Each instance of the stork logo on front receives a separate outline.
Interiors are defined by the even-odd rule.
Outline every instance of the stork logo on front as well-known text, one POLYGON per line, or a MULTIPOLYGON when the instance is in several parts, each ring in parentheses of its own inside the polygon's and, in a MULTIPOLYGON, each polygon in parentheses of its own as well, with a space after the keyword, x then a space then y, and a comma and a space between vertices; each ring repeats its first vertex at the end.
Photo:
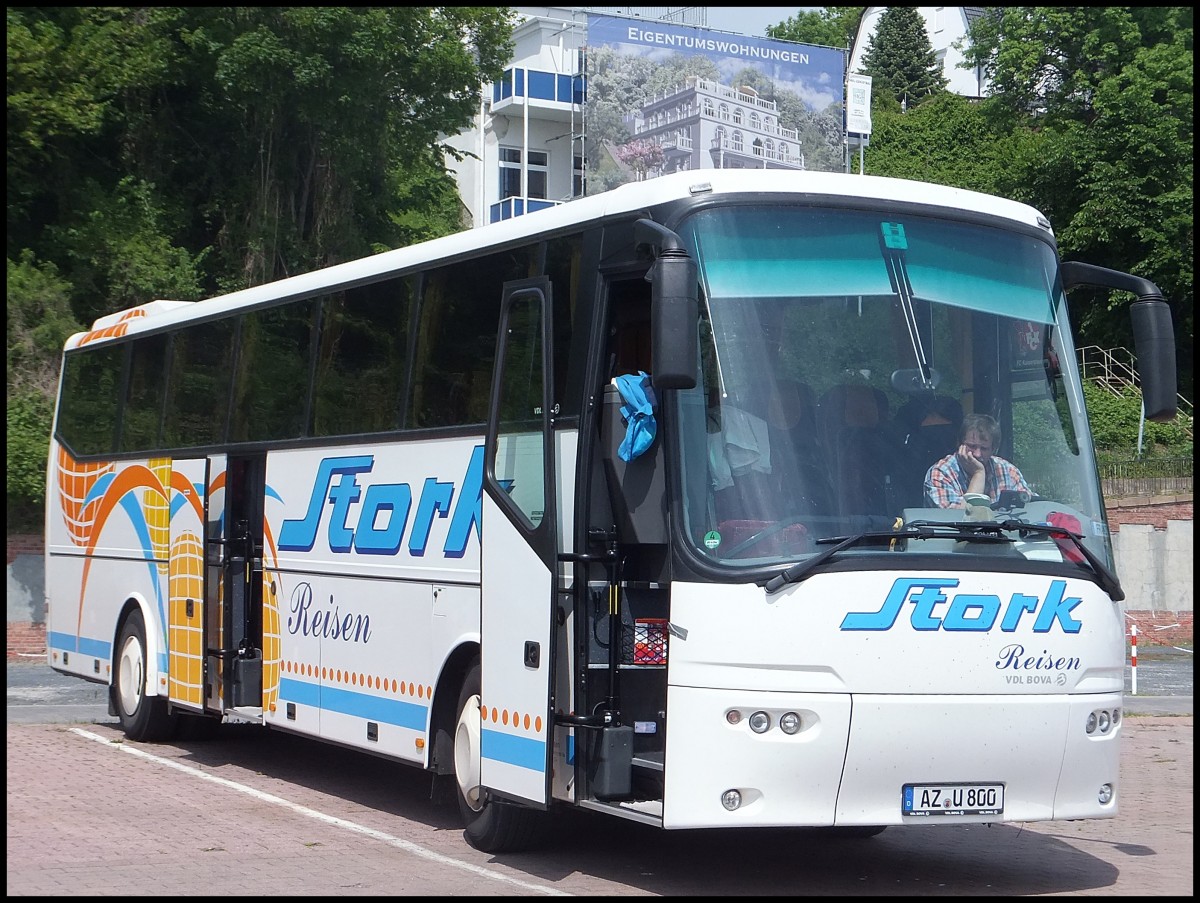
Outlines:
POLYGON ((1083 601, 1078 597, 1065 597, 1066 582, 1061 580, 1051 581, 1044 597, 1015 592, 1006 603, 998 596, 991 594, 959 593, 950 595, 945 591, 958 586, 959 580, 951 578, 898 578, 878 611, 847 613, 840 628, 847 631, 887 631, 893 627, 907 604, 911 604, 910 625, 916 631, 989 632, 999 622, 1000 631, 1013 633, 1024 620, 1032 619, 1032 632, 1039 634, 1049 633, 1057 624, 1064 634, 1078 634, 1083 623, 1072 616, 1072 610, 1083 601))
POLYGON ((304 518, 283 520, 279 533, 279 550, 311 552, 328 510, 327 539, 331 552, 391 556, 398 552, 407 533, 409 554, 420 557, 425 555, 435 518, 451 518, 442 549, 446 558, 462 558, 472 533, 479 539, 482 501, 483 447, 476 445, 459 486, 433 477, 425 478, 409 529, 414 490, 409 483, 371 483, 365 487, 360 479, 371 473, 375 462, 372 455, 326 457, 320 462, 304 518))

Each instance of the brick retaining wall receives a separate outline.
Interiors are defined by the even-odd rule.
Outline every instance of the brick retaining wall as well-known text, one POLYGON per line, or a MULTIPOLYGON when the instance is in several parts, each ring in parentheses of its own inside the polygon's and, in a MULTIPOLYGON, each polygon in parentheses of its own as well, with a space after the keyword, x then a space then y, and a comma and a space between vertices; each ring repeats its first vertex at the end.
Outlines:
MULTIPOLYGON (((1112 504, 1107 508, 1111 530, 1118 533, 1121 524, 1154 526, 1157 530, 1166 530, 1167 520, 1191 520, 1193 516, 1193 499, 1172 498, 1159 500, 1126 500, 1112 504)), ((1191 645, 1193 641, 1193 612, 1126 611, 1127 626, 1136 623, 1138 627, 1139 648, 1157 645, 1191 645)), ((12 659, 45 654, 45 624, 33 622, 9 622, 7 634, 7 659, 12 659)), ((42 555, 44 550, 42 534, 20 534, 7 536, 7 562, 10 566, 17 556, 23 554, 42 555)))

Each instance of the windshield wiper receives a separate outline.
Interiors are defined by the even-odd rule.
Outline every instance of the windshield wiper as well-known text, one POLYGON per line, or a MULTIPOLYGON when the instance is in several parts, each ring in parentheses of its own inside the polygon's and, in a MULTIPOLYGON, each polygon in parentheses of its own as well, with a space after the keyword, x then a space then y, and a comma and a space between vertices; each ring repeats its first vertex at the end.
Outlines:
POLYGON ((969 541, 1001 543, 1010 543, 1014 540, 999 534, 993 522, 982 523, 970 522, 955 523, 933 522, 913 522, 898 530, 865 532, 845 537, 829 537, 817 539, 818 544, 836 543, 814 557, 793 565, 770 579, 764 585, 768 592, 776 592, 784 586, 801 581, 813 570, 838 553, 855 545, 876 542, 893 542, 898 540, 917 539, 952 538, 969 541), (993 529, 978 529, 986 526, 993 529))
POLYGON ((1118 577, 1107 565, 1086 546, 1082 535, 1063 528, 1044 524, 1032 524, 1012 519, 998 522, 999 529, 1017 532, 1022 539, 1032 533, 1048 536, 1053 539, 1068 539, 1076 551, 1086 560, 1098 577, 1098 583, 1110 596, 1113 601, 1123 601, 1125 596, 1118 577))
POLYGON ((764 586, 768 593, 776 592, 784 586, 801 581, 811 571, 841 551, 857 544, 872 542, 881 542, 907 538, 914 535, 914 530, 906 528, 898 531, 865 532, 846 537, 836 537, 817 539, 817 543, 837 543, 814 557, 793 565, 768 580, 764 586))
POLYGON ((1126 598, 1117 577, 1083 542, 1083 536, 1063 528, 1008 519, 1004 521, 973 521, 951 522, 915 521, 898 530, 859 533, 846 537, 818 538, 817 543, 834 543, 831 547, 811 558, 793 565, 768 580, 764 585, 768 593, 774 593, 788 585, 800 582, 814 570, 840 552, 855 545, 909 539, 922 540, 948 538, 971 542, 992 543, 1013 543, 1018 541, 1004 534, 1014 532, 1022 539, 1034 533, 1056 539, 1068 540, 1093 569, 1100 585, 1115 602, 1126 598))

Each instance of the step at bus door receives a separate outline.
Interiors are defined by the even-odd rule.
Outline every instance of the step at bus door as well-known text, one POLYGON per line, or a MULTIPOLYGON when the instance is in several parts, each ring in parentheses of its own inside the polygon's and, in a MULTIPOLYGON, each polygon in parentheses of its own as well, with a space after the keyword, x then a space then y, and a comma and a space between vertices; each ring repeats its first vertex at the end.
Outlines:
POLYGON ((548 279, 541 278, 505 284, 485 448, 484 489, 482 497, 481 586, 482 733, 479 745, 481 782, 493 796, 547 806, 549 801, 551 714, 550 688, 553 671, 553 619, 557 574, 558 536, 554 465, 551 348, 551 288, 548 279))

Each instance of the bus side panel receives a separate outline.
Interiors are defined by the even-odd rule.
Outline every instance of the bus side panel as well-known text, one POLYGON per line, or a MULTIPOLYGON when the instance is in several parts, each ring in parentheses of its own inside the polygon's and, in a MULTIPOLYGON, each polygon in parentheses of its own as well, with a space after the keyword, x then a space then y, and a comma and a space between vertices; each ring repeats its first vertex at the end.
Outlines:
POLYGON ((150 676, 148 693, 166 692, 167 644, 166 640, 168 509, 170 462, 164 459, 129 462, 75 462, 66 451, 56 446, 52 457, 46 543, 47 638, 49 663, 58 670, 109 682, 117 620, 126 600, 139 599, 146 621, 150 676))
POLYGON ((478 512, 483 451, 477 439, 467 438, 276 452, 268 455, 264 539, 264 720, 269 724, 422 764, 430 747, 429 723, 436 678, 456 644, 477 641, 479 632, 479 567, 478 512), (267 675, 279 674, 274 685, 267 675))
POLYGON ((207 461, 199 460, 174 460, 169 475, 171 491, 168 513, 169 525, 169 694, 171 702, 195 711, 204 710, 204 636, 203 631, 205 598, 204 575, 204 534, 207 461))

